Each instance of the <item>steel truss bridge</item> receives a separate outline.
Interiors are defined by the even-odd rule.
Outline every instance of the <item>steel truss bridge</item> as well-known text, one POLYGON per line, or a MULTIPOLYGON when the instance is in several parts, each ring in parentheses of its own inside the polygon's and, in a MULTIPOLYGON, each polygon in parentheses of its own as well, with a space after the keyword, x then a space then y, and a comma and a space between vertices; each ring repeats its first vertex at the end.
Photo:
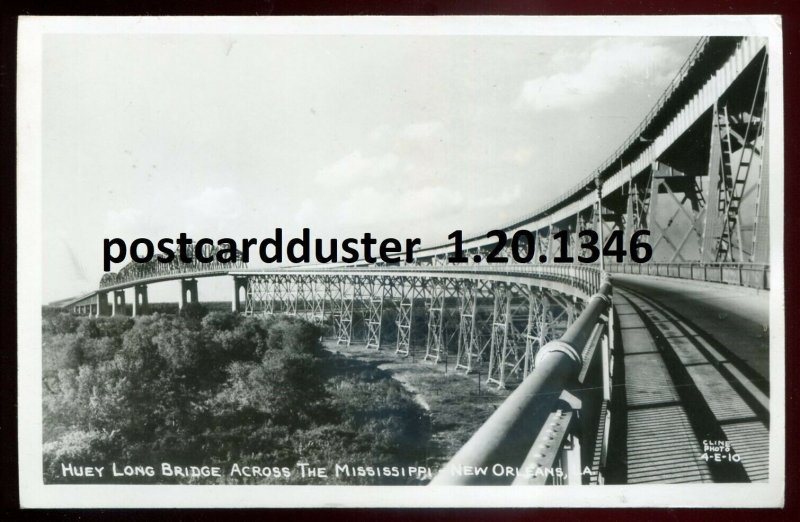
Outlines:
POLYGON ((526 484, 751 481, 768 480, 769 378, 762 361, 768 358, 768 340, 755 340, 743 349, 734 337, 745 338, 747 318, 730 327, 732 334, 723 339, 703 318, 736 314, 739 301, 731 300, 723 311, 703 303, 709 295, 722 302, 731 290, 763 314, 770 285, 769 259, 768 56, 765 39, 733 37, 701 38, 672 82, 631 136, 592 174, 548 205, 501 227, 509 234, 526 229, 534 241, 516 246, 525 253, 531 248, 552 260, 561 249, 553 234, 568 230, 572 255, 580 251, 579 232, 592 229, 603 238, 618 230, 627 246, 635 230, 648 229, 654 258, 647 263, 615 262, 607 256, 590 265, 541 263, 490 265, 472 260, 495 247, 483 234, 464 240, 468 265, 448 265, 451 244, 416 251, 414 264, 263 269, 218 264, 133 264, 103 277, 99 289, 65 305, 77 314, 106 315, 126 313, 125 291, 133 288, 133 315, 148 313, 147 285, 172 279, 181 281, 180 307, 198 301, 197 278, 232 277, 232 310, 255 316, 290 314, 330 325, 337 344, 364 343, 368 349, 392 349, 399 357, 424 349, 420 364, 436 364, 455 354, 455 369, 465 373, 484 370, 488 384, 514 391, 437 476, 432 484, 526 484), (732 449, 721 454, 703 447, 710 441, 725 441, 732 449), (697 301, 677 305, 680 295, 692 288, 697 301), (516 472, 492 473, 496 465, 516 472), (687 279, 705 284, 687 286, 687 279))

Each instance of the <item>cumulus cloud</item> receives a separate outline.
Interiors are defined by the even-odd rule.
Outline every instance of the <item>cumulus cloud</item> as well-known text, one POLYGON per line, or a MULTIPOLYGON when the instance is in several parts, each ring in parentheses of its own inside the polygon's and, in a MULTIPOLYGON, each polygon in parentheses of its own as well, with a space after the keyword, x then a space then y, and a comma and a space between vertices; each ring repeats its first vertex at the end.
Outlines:
POLYGON ((418 122, 410 124, 403 128, 400 134, 403 139, 410 140, 426 140, 431 139, 440 135, 444 132, 444 126, 442 122, 438 121, 429 121, 425 122, 418 122))
POLYGON ((106 223, 106 236, 111 237, 120 237, 128 240, 139 237, 155 239, 180 232, 185 232, 191 235, 199 234, 209 236, 229 231, 236 228, 239 219, 243 214, 243 201, 238 191, 230 187, 217 187, 209 186, 192 194, 190 191, 184 199, 177 201, 165 201, 165 197, 144 201, 141 207, 131 207, 108 211, 106 223))
POLYGON ((512 204, 519 200, 522 195, 522 191, 520 185, 514 185, 510 187, 505 187, 502 191, 480 197, 477 197, 471 202, 474 207, 479 208, 501 208, 512 204))
POLYGON ((142 210, 134 208, 123 208, 118 210, 109 210, 107 214, 107 220, 108 228, 113 229, 128 230, 133 229, 143 221, 144 213, 142 210))
POLYGON ((530 164, 534 153, 534 148, 528 144, 524 146, 518 146, 514 148, 505 150, 500 156, 503 161, 518 166, 524 166, 530 164))
POLYGON ((230 187, 207 187, 198 194, 183 201, 182 205, 186 211, 194 215, 219 217, 223 213, 232 218, 238 217, 241 213, 241 198, 238 192, 234 189, 230 187))
POLYGON ((406 216, 412 219, 428 219, 456 208, 463 203, 463 196, 460 191, 456 191, 440 186, 410 188, 397 192, 379 190, 372 187, 365 187, 352 191, 348 197, 338 203, 332 214, 338 223, 346 224, 361 225, 368 223, 380 228, 393 222, 397 216, 406 216))
POLYGON ((556 69, 554 73, 533 78, 524 82, 518 101, 520 106, 537 111, 543 111, 567 107, 578 108, 590 105, 606 95, 634 84, 665 83, 671 71, 675 70, 680 58, 671 48, 654 42, 622 40, 610 38, 599 41, 586 52, 571 54, 562 52, 555 54, 550 64, 556 69))
POLYGON ((375 156, 365 156, 360 150, 356 150, 319 171, 315 180, 326 187, 340 187, 350 185, 358 182, 382 177, 388 172, 396 168, 400 160, 394 153, 387 153, 375 156))

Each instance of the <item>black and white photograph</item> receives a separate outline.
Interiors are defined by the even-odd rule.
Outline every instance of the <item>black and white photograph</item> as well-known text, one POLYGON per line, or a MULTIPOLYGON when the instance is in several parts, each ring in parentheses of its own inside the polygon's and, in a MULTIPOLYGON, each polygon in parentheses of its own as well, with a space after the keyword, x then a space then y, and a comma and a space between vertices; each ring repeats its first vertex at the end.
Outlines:
POLYGON ((18 85, 18 310, 20 499, 23 507, 474 507, 511 506, 780 507, 785 493, 782 25, 778 16, 545 17, 30 17, 20 17, 18 85))

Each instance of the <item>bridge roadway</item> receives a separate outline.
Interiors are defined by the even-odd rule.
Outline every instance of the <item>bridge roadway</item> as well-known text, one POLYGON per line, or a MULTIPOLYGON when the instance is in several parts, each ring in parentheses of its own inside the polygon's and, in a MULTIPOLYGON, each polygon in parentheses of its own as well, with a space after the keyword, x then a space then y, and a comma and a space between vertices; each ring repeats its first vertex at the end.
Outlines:
POLYGON ((768 324, 768 292, 716 284, 693 284, 651 277, 614 276, 614 307, 618 317, 620 358, 616 368, 623 376, 618 397, 627 429, 616 433, 609 458, 619 474, 609 478, 620 483, 743 481, 762 482, 768 480, 769 422, 768 339, 765 329, 768 324), (729 441, 741 463, 719 462, 703 459, 705 440, 729 441))
POLYGON ((683 321, 691 324, 701 331, 710 333, 710 337, 755 374, 754 378, 766 384, 769 378, 769 292, 731 285, 692 282, 656 277, 643 277, 615 274, 613 280, 616 289, 633 291, 644 295, 669 310, 683 321))

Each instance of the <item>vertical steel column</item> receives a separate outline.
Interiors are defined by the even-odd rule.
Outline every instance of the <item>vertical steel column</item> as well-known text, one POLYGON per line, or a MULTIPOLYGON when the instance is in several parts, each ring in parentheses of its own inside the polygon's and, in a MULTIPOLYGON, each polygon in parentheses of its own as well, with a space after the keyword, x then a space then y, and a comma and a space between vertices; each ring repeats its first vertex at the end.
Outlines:
POLYGON ((296 276, 296 311, 297 315, 309 321, 312 321, 313 307, 313 294, 314 290, 313 285, 313 275, 304 274, 296 276))
POLYGON ((283 296, 285 309, 284 310, 284 314, 296 316, 297 314, 297 308, 299 284, 299 277, 294 275, 285 275, 281 278, 284 285, 284 289, 283 296))
POLYGON ((557 232, 553 222, 552 221, 549 227, 549 232, 547 240, 547 250, 546 254, 547 258, 547 263, 553 264, 553 259, 556 255, 554 245, 558 246, 559 254, 560 252, 560 246, 561 242, 554 240, 554 234, 557 232))
POLYGON ((316 276, 311 276, 311 311, 310 318, 314 323, 321 324, 325 322, 326 302, 329 297, 330 276, 324 276, 318 275, 316 276))
MULTIPOLYGON (((256 314, 257 297, 254 291, 254 288, 257 284, 260 285, 260 276, 247 276, 245 284, 245 295, 244 314, 247 316, 251 316, 256 314)), ((261 304, 259 300, 258 304, 261 304)))
POLYGON ((395 353, 406 356, 410 355, 411 335, 411 329, 413 317, 413 306, 417 291, 417 278, 411 277, 399 278, 399 283, 396 288, 399 294, 397 304, 397 343, 395 353))
POLYGON ((337 344, 345 344, 348 348, 352 340, 353 306, 354 301, 352 296, 354 289, 350 286, 352 283, 349 281, 342 283, 348 286, 342 287, 341 306, 339 318, 339 324, 337 344))
POLYGON ((706 262, 714 262, 717 257, 717 240, 721 235, 722 225, 721 210, 718 203, 723 196, 721 189, 723 177, 721 172, 723 168, 722 157, 723 153, 721 144, 722 140, 720 129, 720 120, 718 102, 713 105, 712 125, 707 182, 706 207, 703 236, 702 251, 702 260, 706 262))
MULTIPOLYGON (((633 179, 633 171, 631 167, 629 167, 630 176, 627 183, 628 191, 627 190, 625 217, 624 232, 625 245, 630 245, 632 233, 635 229, 633 217, 634 211, 633 209, 634 205, 635 190, 633 179)), ((624 259, 624 263, 630 263, 630 259, 628 255, 624 259)), ((602 250, 602 243, 600 247, 602 250)))
POLYGON ((603 254, 603 250, 605 242, 604 237, 603 211, 602 196, 602 181, 599 175, 595 178, 597 197, 597 207, 598 211, 597 216, 598 228, 597 233, 598 233, 600 253, 599 259, 600 263, 600 270, 605 270, 605 257, 603 254))
POLYGON ((494 383, 500 388, 505 388, 505 372, 506 368, 509 331, 511 327, 511 293, 506 285, 495 285, 491 332, 490 356, 487 383, 494 383))
POLYGON ((428 317, 426 345, 426 354, 424 360, 433 360, 436 364, 441 360, 443 355, 446 357, 446 347, 444 346, 443 331, 443 321, 445 302, 445 289, 441 280, 437 278, 432 278, 427 281, 425 289, 427 294, 426 303, 426 308, 428 317))
POLYGON ((340 337, 340 332, 342 309, 342 295, 343 276, 333 275, 335 276, 328 276, 327 283, 327 289, 330 300, 330 311, 333 328, 333 335, 337 340, 337 344, 340 337))
POLYGON ((366 288, 367 292, 366 299, 366 308, 367 314, 366 319, 367 332, 366 349, 373 348, 379 351, 381 344, 381 329, 383 312, 384 290, 383 282, 377 277, 367 277, 362 288, 366 288))
POLYGON ((465 281, 458 287, 459 299, 459 309, 460 317, 459 328, 458 349, 455 370, 464 369, 466 373, 470 373, 478 362, 481 352, 477 336, 476 320, 477 310, 478 290, 475 283, 471 281, 465 281))
MULTIPOLYGON (((769 190, 769 149, 768 132, 769 128, 767 115, 768 107, 765 101, 762 123, 763 129, 763 140, 761 160, 759 170, 754 229, 752 239, 752 247, 751 262, 760 263, 769 263, 769 190)), ((768 94, 765 93, 765 100, 768 94)))
POLYGON ((274 315, 281 311, 280 304, 276 307, 276 302, 281 302, 280 295, 280 289, 277 276, 271 275, 265 277, 264 282, 264 306, 263 311, 264 315, 274 315))
POLYGON ((349 347, 351 343, 352 337, 353 307, 355 288, 359 283, 353 281, 353 278, 349 276, 342 276, 339 280, 339 299, 335 300, 339 304, 338 308, 334 312, 334 318, 337 325, 337 345, 344 344, 349 347))
POLYGON ((540 348, 550 341, 550 324, 548 319, 552 317, 549 300, 545 293, 536 294, 531 287, 529 297, 529 312, 526 333, 525 376, 527 376, 533 368, 535 363, 535 358, 540 348))
POLYGON ((286 299, 285 295, 287 291, 285 281, 281 276, 275 275, 268 276, 269 283, 268 289, 267 314, 274 315, 285 313, 286 309, 286 299))
POLYGON ((576 259, 581 254, 579 234, 581 230, 581 214, 579 210, 575 216, 575 222, 574 229, 570 234, 570 238, 569 255, 576 259))

